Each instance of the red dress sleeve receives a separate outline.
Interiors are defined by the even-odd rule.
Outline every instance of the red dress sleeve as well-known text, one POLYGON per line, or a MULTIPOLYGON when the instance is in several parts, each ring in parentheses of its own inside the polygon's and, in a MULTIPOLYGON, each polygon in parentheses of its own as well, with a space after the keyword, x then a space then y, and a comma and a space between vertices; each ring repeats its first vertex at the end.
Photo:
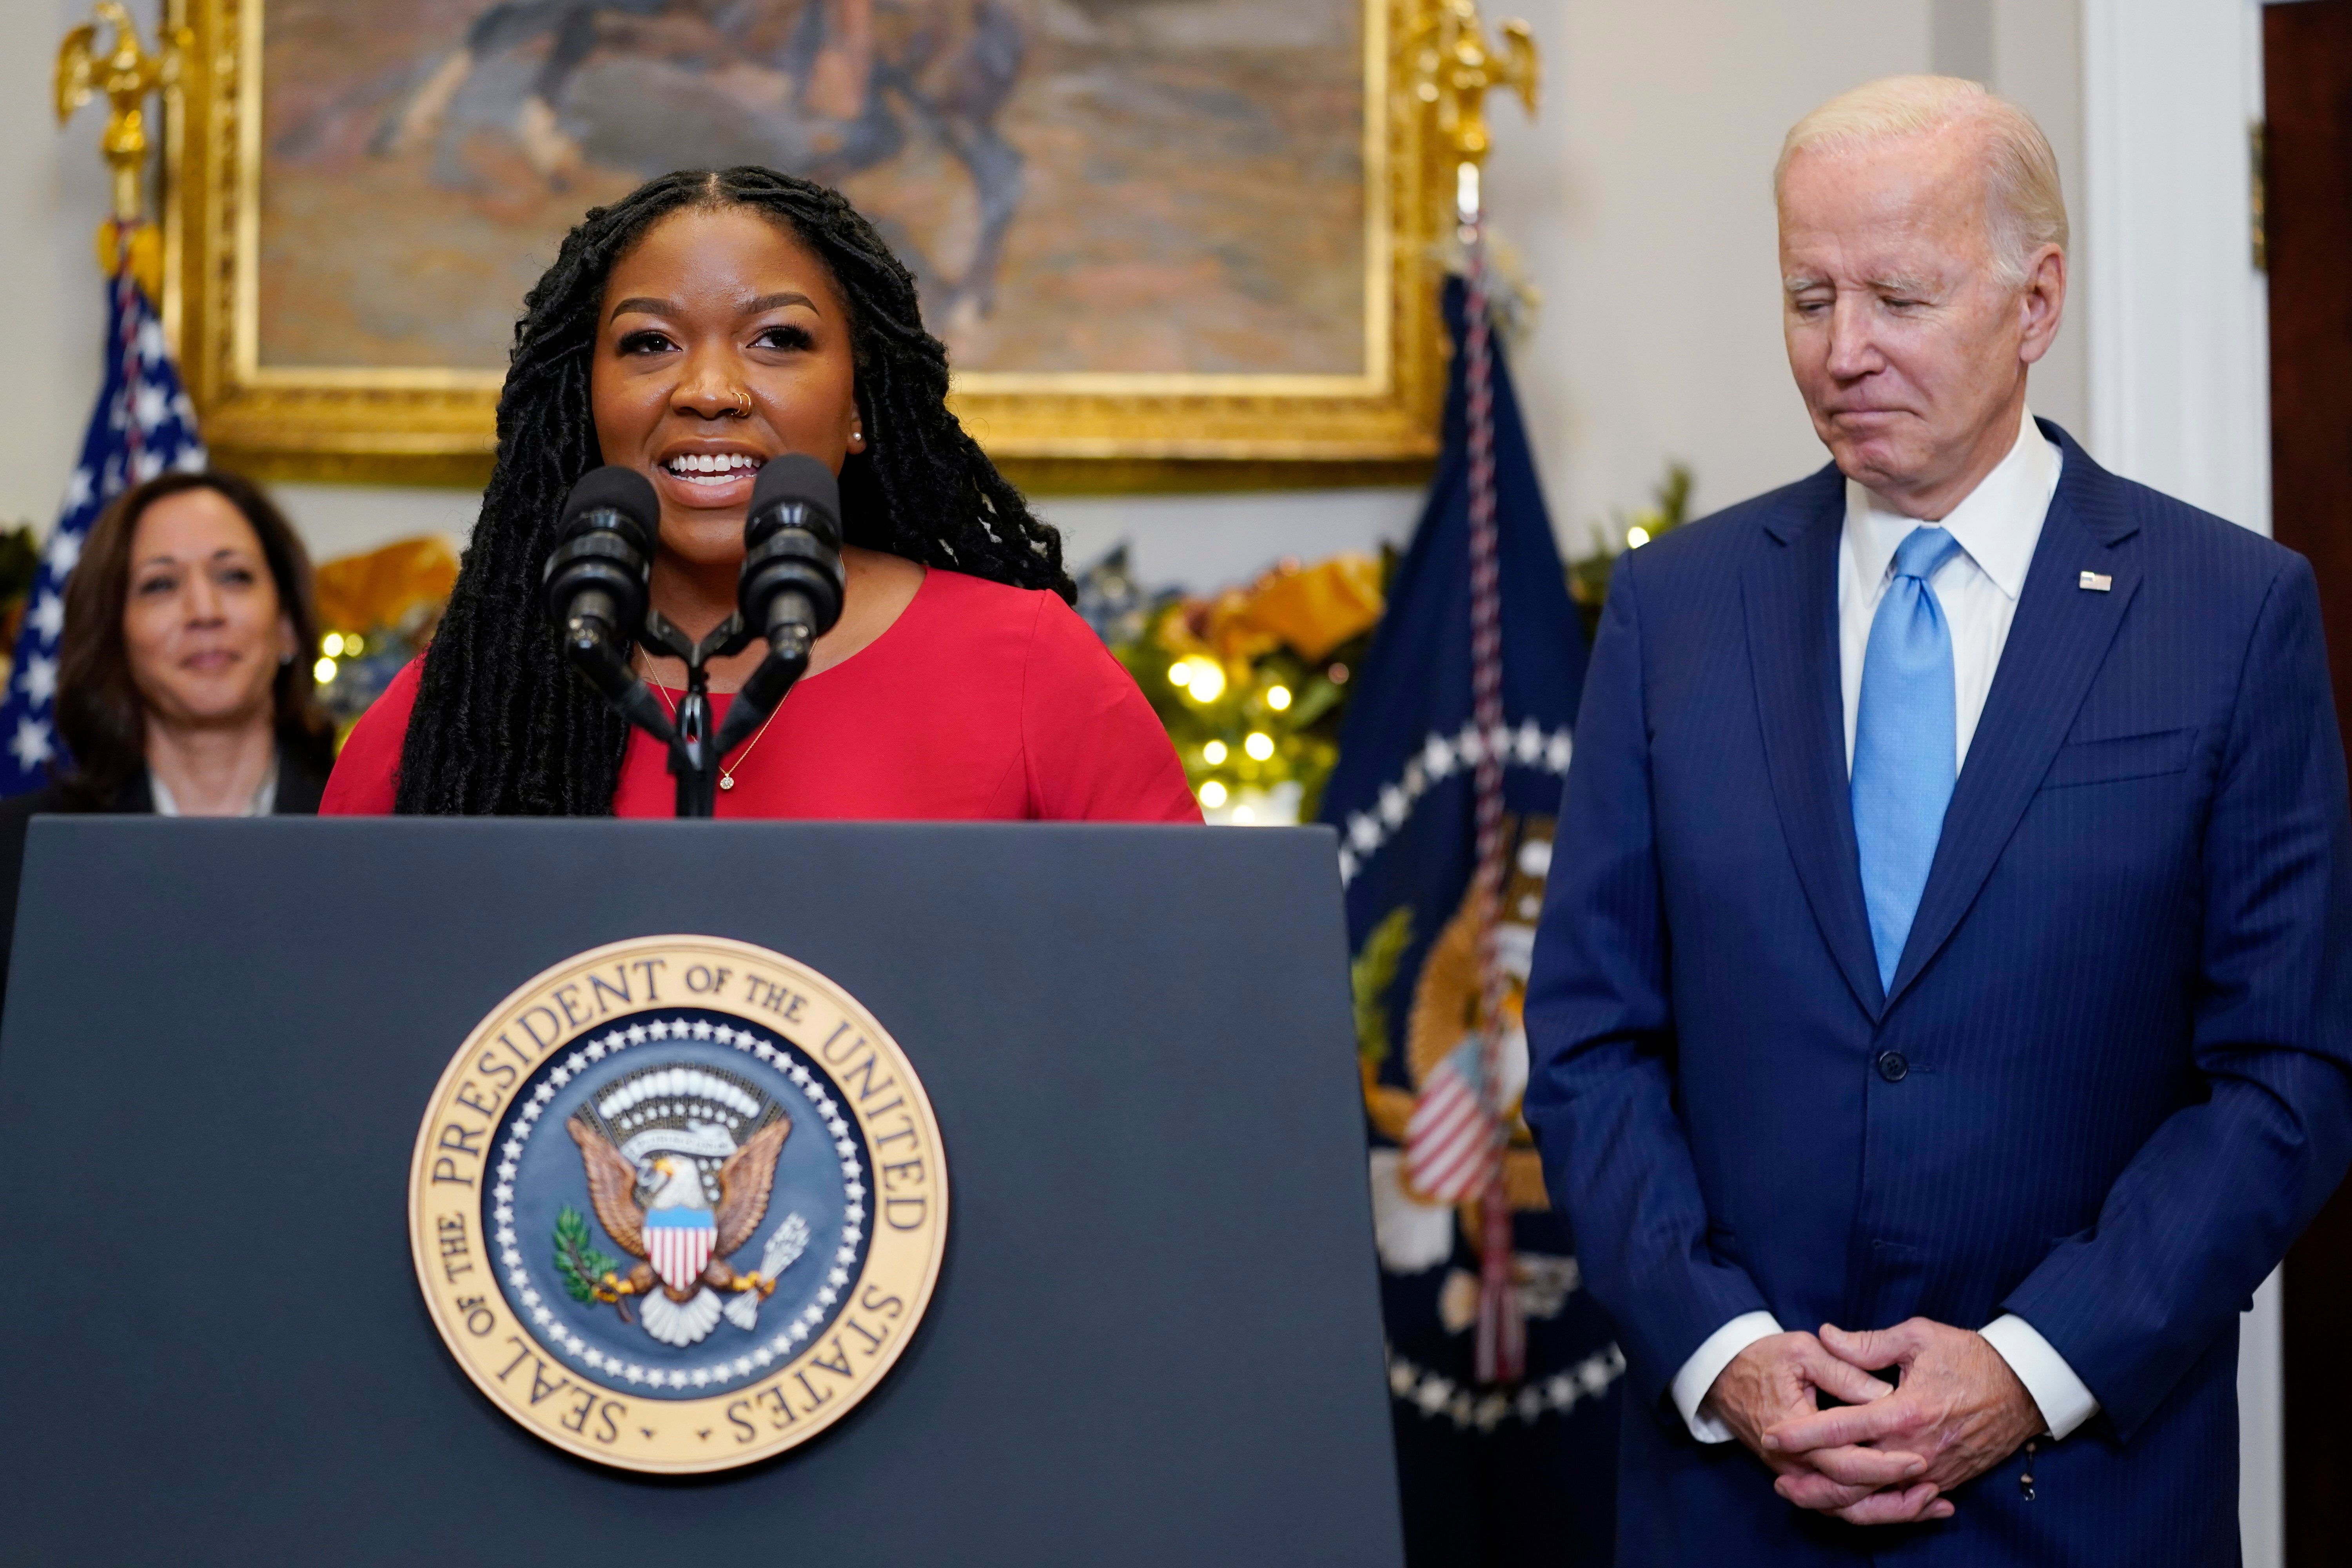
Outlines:
POLYGON ((1028 795, 1039 819, 1202 824, 1202 815, 1166 731, 1131 678, 1084 621, 1055 595, 1040 592, 1024 673, 1020 719, 1028 795))
POLYGON ((422 666, 422 657, 404 666, 381 697, 362 715, 343 745, 322 795, 320 815, 391 815, 394 808, 399 766, 406 731, 416 698, 422 666))

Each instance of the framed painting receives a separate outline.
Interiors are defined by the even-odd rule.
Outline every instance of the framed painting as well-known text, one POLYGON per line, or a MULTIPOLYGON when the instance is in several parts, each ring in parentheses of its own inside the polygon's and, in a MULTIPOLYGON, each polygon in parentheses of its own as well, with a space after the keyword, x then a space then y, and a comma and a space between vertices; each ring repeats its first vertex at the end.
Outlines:
POLYGON ((873 219, 920 279, 928 324, 950 345, 957 411, 1015 479, 1043 489, 1112 489, 1408 477, 1435 452, 1444 353, 1433 300, 1439 185, 1431 130, 1393 56, 1415 0, 171 0, 197 44, 167 117, 165 310, 209 442, 226 459, 276 477, 478 483, 493 453, 493 410, 520 299, 582 212, 669 169, 759 163, 838 185, 873 219))

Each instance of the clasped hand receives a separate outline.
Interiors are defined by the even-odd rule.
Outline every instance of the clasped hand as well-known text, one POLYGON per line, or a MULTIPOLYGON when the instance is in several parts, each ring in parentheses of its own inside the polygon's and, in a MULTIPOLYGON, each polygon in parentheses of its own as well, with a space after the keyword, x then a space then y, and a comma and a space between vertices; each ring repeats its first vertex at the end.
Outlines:
POLYGON ((1955 1510, 1946 1494, 2010 1456, 2043 1427, 2032 1398, 2000 1353, 1979 1334, 1916 1317, 1889 1330, 1853 1333, 1824 1324, 1819 1335, 1787 1331, 1754 1342, 1725 1368, 1703 1405, 1776 1472, 1775 1489, 1790 1502, 1858 1524, 1887 1524, 1948 1518, 1955 1510), (1901 1368, 1899 1386, 1891 1386, 1872 1373, 1890 1366, 1901 1368), (1817 1408, 1817 1389, 1847 1403, 1825 1412, 1817 1408))

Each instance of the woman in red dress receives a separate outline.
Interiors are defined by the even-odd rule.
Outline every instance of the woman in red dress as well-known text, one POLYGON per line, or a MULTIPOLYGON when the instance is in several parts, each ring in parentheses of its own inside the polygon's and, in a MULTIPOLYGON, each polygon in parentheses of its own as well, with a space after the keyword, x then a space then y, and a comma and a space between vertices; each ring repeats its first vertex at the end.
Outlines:
MULTIPOLYGON (((786 451, 815 456, 840 474, 846 590, 840 621, 815 643, 808 671, 765 726, 723 761, 716 809, 720 817, 1039 818, 1198 823, 1200 815, 1166 734, 1134 684, 1076 614, 1056 531, 1035 517, 946 408, 946 350, 921 327, 913 279, 847 201, 829 189, 760 168, 669 174, 586 216, 526 302, 499 410, 499 459, 439 634, 355 727, 328 785, 321 813, 670 816, 674 790, 661 746, 616 715, 565 662, 540 600, 541 573, 570 486, 599 464, 625 464, 649 477, 662 507, 650 601, 690 637, 705 636, 735 608, 746 510, 759 467, 786 451)), ((765 650, 757 643, 710 668, 716 721, 765 650)), ((678 661, 638 656, 674 705, 685 679, 678 661)))

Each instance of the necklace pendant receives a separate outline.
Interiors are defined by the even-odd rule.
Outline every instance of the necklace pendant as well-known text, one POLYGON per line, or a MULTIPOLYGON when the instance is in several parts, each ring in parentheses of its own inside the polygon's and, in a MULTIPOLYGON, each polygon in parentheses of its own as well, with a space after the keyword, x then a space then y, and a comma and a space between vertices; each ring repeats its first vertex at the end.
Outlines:
POLYGON ((734 784, 730 775, 723 774, 719 782, 720 790, 732 791, 734 784))

